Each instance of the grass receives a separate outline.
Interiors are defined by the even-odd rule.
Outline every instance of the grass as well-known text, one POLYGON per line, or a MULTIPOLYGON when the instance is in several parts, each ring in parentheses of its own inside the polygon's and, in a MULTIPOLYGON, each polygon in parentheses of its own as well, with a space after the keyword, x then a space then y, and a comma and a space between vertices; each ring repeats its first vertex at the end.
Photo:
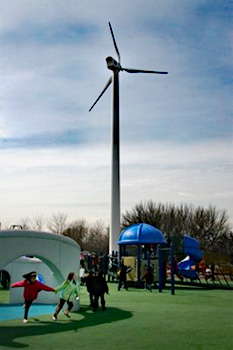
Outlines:
POLYGON ((1 350, 13 348, 25 348, 34 350, 49 349, 65 350, 77 348, 84 350, 126 350, 145 350, 149 349, 164 350, 170 349, 175 350, 232 350, 233 346, 233 305, 232 291, 188 289, 177 288, 175 297, 171 295, 169 289, 159 293, 154 289, 152 293, 141 290, 130 288, 128 292, 124 290, 118 292, 115 284, 109 284, 111 294, 106 296, 106 302, 107 310, 104 312, 100 309, 94 314, 88 306, 89 302, 85 286, 81 290, 81 309, 72 315, 70 321, 61 313, 57 322, 52 322, 51 314, 29 319, 29 324, 23 324, 21 320, 8 321, 0 323, 1 329, 1 350))
POLYGON ((8 304, 10 300, 10 295, 9 290, 5 290, 0 288, 0 303, 8 304))

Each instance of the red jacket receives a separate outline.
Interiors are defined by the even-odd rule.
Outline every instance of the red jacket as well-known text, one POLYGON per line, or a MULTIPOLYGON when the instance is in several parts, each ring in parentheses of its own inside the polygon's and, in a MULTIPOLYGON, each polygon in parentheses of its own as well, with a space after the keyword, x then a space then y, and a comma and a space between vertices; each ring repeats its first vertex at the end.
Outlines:
POLYGON ((24 287, 24 298, 27 300, 34 300, 36 299, 39 292, 40 291, 42 290, 47 291, 54 291, 54 289, 44 284, 43 284, 36 280, 35 282, 31 283, 29 281, 25 280, 17 282, 11 284, 11 288, 20 287, 24 287))

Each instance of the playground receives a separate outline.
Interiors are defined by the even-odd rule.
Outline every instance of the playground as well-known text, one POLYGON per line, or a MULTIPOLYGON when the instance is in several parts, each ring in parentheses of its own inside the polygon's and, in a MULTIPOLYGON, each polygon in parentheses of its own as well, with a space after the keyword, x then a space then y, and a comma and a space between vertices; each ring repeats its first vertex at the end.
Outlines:
MULTIPOLYGON (((27 324, 22 323, 24 311, 21 289, 20 295, 12 293, 14 290, 0 289, 0 344, 1 350, 13 348, 43 349, 72 349, 76 346, 81 349, 136 349, 140 350, 153 349, 182 349, 197 350, 218 349, 231 350, 233 346, 232 333, 233 316, 232 299, 232 290, 202 288, 196 285, 176 284, 175 293, 171 293, 169 283, 162 285, 163 280, 159 277, 159 284, 150 292, 145 290, 139 284, 143 262, 153 264, 153 256, 146 251, 146 261, 139 259, 143 254, 141 243, 146 244, 148 239, 154 239, 155 243, 164 243, 164 239, 158 230, 144 225, 133 226, 133 234, 130 228, 121 237, 123 243, 120 249, 120 258, 134 260, 135 282, 129 288, 118 291, 117 280, 109 281, 109 293, 106 297, 106 311, 98 310, 94 313, 89 305, 89 297, 85 284, 80 287, 80 304, 75 307, 69 320, 61 313, 55 323, 51 317, 55 309, 57 298, 56 294, 52 302, 47 299, 47 294, 42 291, 39 299, 34 302, 30 310, 27 324), (137 267, 135 257, 126 255, 126 243, 129 244, 129 235, 132 242, 137 244, 137 267)), ((78 245, 69 238, 49 233, 42 233, 26 231, 1 231, 2 245, 1 265, 11 272, 12 280, 23 273, 23 269, 28 269, 29 263, 36 267, 46 279, 51 278, 50 285, 57 284, 61 276, 65 276, 71 264, 75 262, 74 269, 79 267, 80 250, 78 245), (30 253, 41 260, 30 258, 22 258, 23 254, 30 253), (18 242, 11 250, 7 249, 11 239, 18 242), (52 274, 41 266, 43 261, 51 268, 52 274), (15 258, 15 263, 8 263, 15 258), (49 249, 50 244, 54 250, 49 249)), ((192 242, 192 245, 184 245, 186 253, 200 260, 202 256, 199 252, 198 242, 185 238, 188 243, 192 242)), ((157 266, 160 275, 163 270, 160 257, 157 266)), ((164 249, 172 257, 171 248, 164 249)), ((184 271, 190 271, 186 269, 186 258, 184 271)), ((163 249, 159 249, 159 256, 163 249)))
MULTIPOLYGON (((30 317, 28 324, 22 324, 22 315, 17 319, 0 322, 1 330, 1 350, 14 348, 43 349, 71 349, 77 347, 83 350, 95 348, 96 350, 115 349, 136 349, 140 350, 151 349, 166 349, 213 350, 218 349, 231 350, 233 346, 232 331, 233 318, 232 297, 232 291, 197 289, 186 287, 176 289, 176 295, 172 296, 168 288, 159 293, 156 289, 151 293, 141 289, 131 288, 127 291, 123 290, 118 292, 116 283, 109 283, 110 293, 106 298, 107 309, 104 313, 101 309, 94 313, 89 306, 89 301, 85 286, 81 287, 81 306, 80 310, 71 314, 71 318, 69 321, 62 313, 57 322, 52 322, 50 308, 42 314, 30 317)), ((0 291, 1 308, 4 302, 8 302, 8 291, 0 291)))

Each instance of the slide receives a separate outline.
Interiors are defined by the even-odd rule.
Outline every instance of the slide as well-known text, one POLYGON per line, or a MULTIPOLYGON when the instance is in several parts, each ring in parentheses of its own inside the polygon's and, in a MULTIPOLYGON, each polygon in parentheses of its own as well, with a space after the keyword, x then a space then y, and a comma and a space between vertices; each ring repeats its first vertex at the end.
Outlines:
POLYGON ((191 279, 194 280, 199 278, 198 273, 194 270, 192 268, 193 265, 195 265, 195 262, 189 257, 191 256, 187 256, 186 258, 181 261, 177 264, 178 270, 179 275, 182 275, 183 276, 191 279))
POLYGON ((199 242, 195 239, 185 234, 184 239, 184 247, 183 245, 184 250, 184 254, 187 255, 186 258, 181 261, 177 264, 178 272, 179 274, 183 276, 191 279, 194 280, 199 278, 198 274, 192 267, 202 260, 204 254, 200 251, 199 246, 199 242))

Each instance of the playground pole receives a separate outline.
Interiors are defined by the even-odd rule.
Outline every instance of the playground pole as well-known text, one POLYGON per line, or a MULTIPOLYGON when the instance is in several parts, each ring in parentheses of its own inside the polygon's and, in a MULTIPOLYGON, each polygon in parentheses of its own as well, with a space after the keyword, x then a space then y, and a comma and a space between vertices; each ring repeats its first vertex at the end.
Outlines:
POLYGON ((147 266, 150 267, 150 251, 147 251, 147 266))
POLYGON ((159 244, 158 248, 158 252, 159 264, 159 291, 161 294, 162 290, 163 274, 163 256, 161 247, 159 244))
POLYGON ((121 260, 121 259, 123 255, 123 246, 121 245, 119 245, 119 256, 118 265, 120 268, 121 260))
POLYGON ((137 284, 139 288, 140 286, 140 273, 141 257, 141 252, 140 245, 138 245, 137 248, 137 273, 138 279, 137 284))
POLYGON ((173 249, 173 245, 171 242, 170 249, 170 257, 171 273, 171 294, 174 295, 175 295, 174 280, 174 262, 173 249))

